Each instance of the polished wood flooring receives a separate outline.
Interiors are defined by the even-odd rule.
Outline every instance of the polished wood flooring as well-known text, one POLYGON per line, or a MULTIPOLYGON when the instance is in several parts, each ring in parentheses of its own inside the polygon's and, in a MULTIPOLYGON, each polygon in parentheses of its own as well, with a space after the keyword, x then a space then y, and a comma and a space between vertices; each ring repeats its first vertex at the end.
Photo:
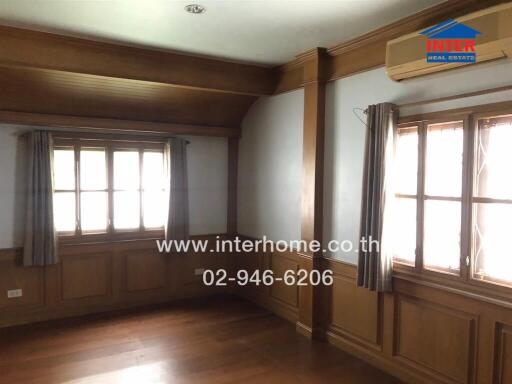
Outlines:
POLYGON ((11 384, 31 383, 44 384, 151 384, 184 383, 280 383, 302 383, 391 384, 399 381, 326 343, 312 342, 296 333, 293 325, 245 301, 229 297, 206 300, 125 314, 106 315, 0 330, 0 383, 11 384))

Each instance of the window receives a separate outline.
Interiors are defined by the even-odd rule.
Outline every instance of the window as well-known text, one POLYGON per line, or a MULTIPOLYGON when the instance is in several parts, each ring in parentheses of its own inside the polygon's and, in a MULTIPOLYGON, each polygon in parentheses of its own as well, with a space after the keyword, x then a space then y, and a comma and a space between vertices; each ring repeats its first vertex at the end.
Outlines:
POLYGON ((394 199, 391 203, 392 215, 393 253, 395 265, 401 270, 412 269, 419 273, 434 274, 466 280, 472 283, 484 282, 512 286, 512 259, 508 253, 507 239, 512 238, 512 229, 507 221, 512 215, 512 181, 509 168, 512 161, 512 116, 486 117, 467 115, 463 119, 427 120, 398 125, 393 174, 394 199))
POLYGON ((510 164, 512 164, 512 118, 483 119, 479 121, 475 138, 474 190, 472 200, 473 232, 473 242, 472 246, 474 255, 473 276, 478 279, 487 280, 495 282, 510 282, 512 278, 512 259, 510 255, 510 247, 507 243, 511 238, 510 219, 512 215, 512 179, 510 175, 510 164))
POLYGON ((425 268, 457 274, 460 269, 460 261, 461 253, 460 244, 462 183, 463 121, 426 125, 426 148, 425 152, 423 208, 424 212, 423 231, 423 263, 425 268))
POLYGON ((395 151, 394 172, 394 183, 395 198, 392 202, 392 236, 393 252, 394 258, 408 265, 415 266, 415 260, 416 250, 417 192, 418 188, 417 184, 418 158, 418 126, 407 127, 399 128, 398 133, 395 151))
POLYGON ((54 153, 54 172, 55 184, 54 207, 55 226, 60 236, 79 237, 111 238, 144 234, 154 234, 163 230, 167 212, 166 176, 164 160, 164 143, 109 141, 88 139, 56 138, 54 153))

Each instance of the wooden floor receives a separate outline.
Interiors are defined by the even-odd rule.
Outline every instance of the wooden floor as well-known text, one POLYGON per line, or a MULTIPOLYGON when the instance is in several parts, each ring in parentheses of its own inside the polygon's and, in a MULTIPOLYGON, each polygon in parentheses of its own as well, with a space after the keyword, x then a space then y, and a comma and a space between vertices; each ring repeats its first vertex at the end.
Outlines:
POLYGON ((77 319, 0 331, 0 383, 12 384, 29 383, 53 384, 58 383, 144 384, 177 383, 280 383, 315 383, 386 384, 399 382, 359 360, 325 343, 312 342, 296 333, 293 325, 247 302, 229 297, 212 299, 205 303, 191 303, 127 314, 77 319))

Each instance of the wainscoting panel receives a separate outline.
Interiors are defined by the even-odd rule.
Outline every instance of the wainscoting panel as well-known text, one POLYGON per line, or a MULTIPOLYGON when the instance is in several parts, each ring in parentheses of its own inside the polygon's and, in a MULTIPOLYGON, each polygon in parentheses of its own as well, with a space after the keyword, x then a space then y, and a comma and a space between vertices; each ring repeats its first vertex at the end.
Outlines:
POLYGON ((496 325, 495 350, 495 372, 493 384, 507 384, 512 383, 512 326, 499 323, 496 325))
POLYGON ((43 268, 35 267, 21 267, 21 249, 15 249, 11 250, 0 250, 0 308, 9 307, 22 307, 39 306, 44 304, 44 272, 43 268), (22 289, 22 297, 8 298, 7 290, 22 289))
POLYGON ((355 280, 339 274, 335 274, 332 288, 332 292, 330 306, 331 310, 330 321, 334 329, 340 332, 345 332, 350 336, 377 345, 379 344, 379 298, 377 294, 366 290, 357 288, 355 280))
POLYGON ((166 284, 167 268, 167 260, 169 256, 164 255, 152 249, 136 251, 129 251, 124 254, 126 269, 126 291, 138 291, 164 288, 166 284))
MULTIPOLYGON (((2 313, 0 317, 0 327, 108 311, 133 307, 164 303, 186 298, 199 297, 221 293, 226 291, 217 287, 208 287, 203 284, 201 277, 195 274, 196 269, 210 268, 214 270, 230 267, 223 264, 229 261, 227 257, 213 252, 178 254, 158 254, 155 240, 148 239, 105 243, 64 244, 59 250, 61 262, 54 266, 29 268, 21 266, 21 249, 0 250, 0 306, 2 313), (23 297, 7 300, 6 291, 10 289, 23 289, 23 297)), ((217 235, 192 236, 193 239, 215 239, 217 235)))
MULTIPOLYGON (((270 261, 270 266, 275 278, 276 277, 283 278, 287 270, 297 272, 298 268, 297 262, 294 256, 291 252, 281 252, 272 254, 270 261)), ((277 281, 271 286, 270 291, 271 297, 293 307, 298 307, 298 290, 296 285, 288 285, 281 281, 277 281)))
POLYGON ((512 302, 472 293, 431 282, 400 275, 394 276, 394 292, 389 294, 375 294, 363 288, 356 288, 356 266, 332 259, 323 259, 323 268, 334 270, 334 285, 325 288, 327 314, 325 328, 328 342, 371 363, 411 384, 512 384, 512 302))
MULTIPOLYGON (((237 271, 246 270, 250 277, 256 270, 262 271, 268 267, 268 255, 262 252, 247 252, 249 253, 234 254, 235 259, 233 263, 235 267, 233 272, 235 277, 237 271)), ((268 296, 268 292, 269 288, 261 285, 259 286, 249 283, 244 286, 238 285, 234 286, 235 291, 246 297, 250 297, 255 299, 258 297, 262 298, 268 296)))
MULTIPOLYGON (((250 300, 265 308, 279 316, 284 318, 291 322, 295 323, 298 319, 299 293, 297 285, 289 286, 280 281, 275 281, 274 285, 270 287, 263 284, 257 285, 250 283, 245 286, 234 285, 232 292, 250 300)), ((247 270, 251 275, 254 271, 259 270, 260 274, 269 269, 273 271, 274 277, 282 277, 287 270, 297 271, 299 267, 299 256, 295 251, 265 252, 261 250, 257 252, 233 254, 234 260, 230 263, 235 271, 242 269, 247 270)), ((241 240, 250 240, 255 241, 256 239, 240 236, 241 240)))
POLYGON ((328 305, 324 310, 328 312, 326 328, 330 333, 349 339, 353 342, 364 345, 369 348, 381 350, 381 329, 382 308, 379 295, 366 289, 358 288, 356 282, 356 272, 354 267, 334 260, 324 259, 324 264, 323 268, 333 271, 333 285, 329 287, 325 287, 326 292, 325 295, 328 305))
POLYGON ((91 297, 102 297, 111 294, 112 290, 111 278, 112 274, 112 257, 111 253, 98 253, 78 255, 69 255, 63 258, 61 268, 61 296, 63 300, 77 299, 91 297))
POLYGON ((476 324, 476 318, 468 314, 438 305, 398 295, 395 300, 396 309, 395 330, 395 353, 407 363, 417 364, 419 369, 423 368, 441 375, 458 383, 474 383, 473 368, 475 362, 476 324))

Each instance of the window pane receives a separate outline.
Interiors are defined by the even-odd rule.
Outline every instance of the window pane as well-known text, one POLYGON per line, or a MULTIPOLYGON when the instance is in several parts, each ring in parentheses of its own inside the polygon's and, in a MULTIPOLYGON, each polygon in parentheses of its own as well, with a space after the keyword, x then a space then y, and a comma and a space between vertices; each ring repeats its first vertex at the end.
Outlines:
POLYGON ((394 161, 395 167, 394 176, 395 186, 394 188, 396 193, 414 195, 416 195, 417 191, 418 141, 418 134, 416 126, 411 128, 403 128, 399 129, 395 152, 395 157, 394 161))
POLYGON ((83 232, 102 232, 106 231, 107 225, 107 192, 81 192, 81 228, 83 232))
POLYGON ((502 121, 497 124, 481 125, 478 131, 477 142, 476 175, 476 195, 480 197, 484 197, 508 199, 512 199, 512 177, 510 177, 510 164, 512 164, 512 153, 511 149, 512 141, 512 117, 510 122, 502 121))
POLYGON ((452 123, 434 124, 428 126, 427 134, 426 165, 425 194, 433 196, 444 196, 461 197, 462 180, 463 126, 462 122, 452 123))
POLYGON ((54 224, 57 231, 62 232, 75 232, 76 215, 75 196, 75 192, 56 192, 54 195, 53 205, 54 203, 54 224))
POLYGON ((416 244, 416 229, 417 221, 416 200, 409 198, 396 198, 393 202, 391 220, 391 233, 393 257, 397 260, 415 266, 416 244))
POLYGON ((475 264, 474 267, 475 276, 484 279, 508 282, 512 282, 512 257, 510 257, 510 248, 509 239, 512 238, 512 229, 509 224, 510 217, 512 217, 512 205, 506 204, 474 204, 474 226, 473 231, 475 264))
POLYGON ((159 228, 164 226, 165 220, 167 216, 167 205, 165 199, 165 192, 161 191, 157 191, 153 192, 144 192, 143 197, 144 210, 143 211, 144 215, 143 219, 145 228, 159 228))
POLYGON ((424 265, 431 269, 452 270, 456 273, 460 268, 461 208, 461 202, 426 200, 424 208, 424 241, 423 252, 424 265))
POLYGON ((107 180, 106 173, 106 157, 104 149, 82 149, 80 152, 80 190, 99 190, 106 189, 107 180))
POLYGON ((124 191, 122 192, 114 192, 114 229, 138 229, 140 226, 140 196, 139 192, 124 191))
POLYGON ((114 189, 121 190, 131 190, 135 189, 138 190, 140 186, 139 179, 139 151, 114 151, 114 189))
POLYGON ((155 152, 145 151, 143 155, 143 188, 146 190, 161 190, 165 188, 164 161, 163 153, 159 152, 155 152))
POLYGON ((75 168, 74 149, 58 149, 54 151, 54 174, 55 190, 75 190, 75 168))

